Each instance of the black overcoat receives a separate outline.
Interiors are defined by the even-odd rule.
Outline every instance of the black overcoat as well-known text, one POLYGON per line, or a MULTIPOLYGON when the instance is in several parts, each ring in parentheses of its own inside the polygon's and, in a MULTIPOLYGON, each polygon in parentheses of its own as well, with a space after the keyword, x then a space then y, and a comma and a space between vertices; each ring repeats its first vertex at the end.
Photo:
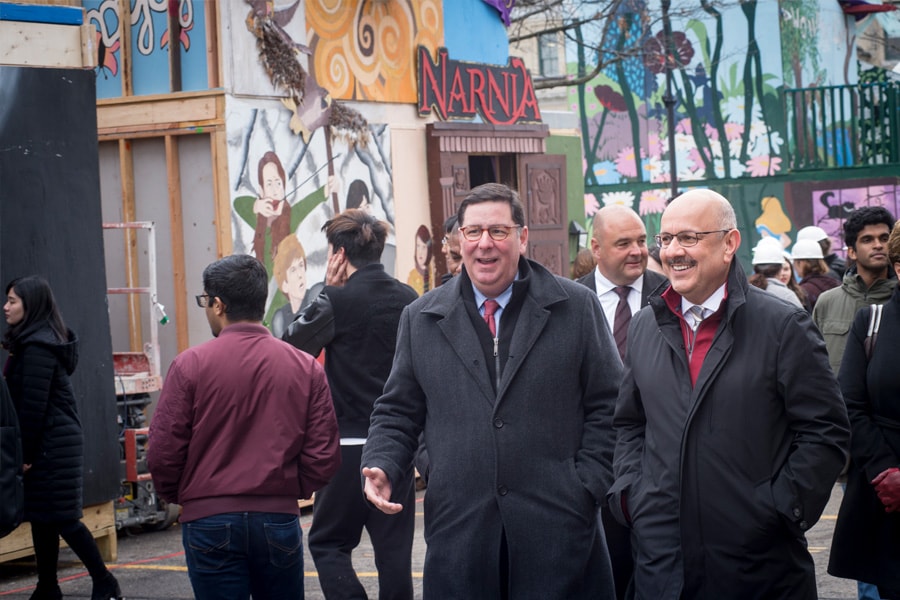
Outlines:
POLYGON ((614 462, 615 480, 609 498, 610 509, 622 523, 629 524, 622 507, 629 512, 635 558, 635 597, 645 599, 814 600, 816 596, 815 568, 803 534, 819 519, 847 455, 849 425, 836 380, 828 364, 824 342, 807 312, 748 284, 743 270, 735 260, 730 270, 721 318, 694 387, 691 382, 680 317, 658 295, 631 320, 623 381, 614 420, 618 435, 614 462))
POLYGON ((871 358, 868 362, 863 347, 869 322, 870 308, 863 308, 858 312, 851 328, 841 366, 839 378, 851 423, 851 457, 846 489, 835 527, 828 569, 829 574, 871 583, 890 589, 900 589, 900 513, 887 513, 870 482, 885 469, 900 466, 900 374, 896 360, 900 355, 900 288, 895 288, 892 297, 884 306, 881 325, 871 358))
POLYGON ((25 517, 27 521, 56 522, 77 519, 82 516, 83 438, 81 425, 77 412, 74 392, 69 379, 76 366, 78 341, 70 330, 67 342, 59 342, 48 324, 24 332, 13 342, 5 372, 6 380, 18 414, 23 442, 24 463, 32 466, 25 474, 25 517))

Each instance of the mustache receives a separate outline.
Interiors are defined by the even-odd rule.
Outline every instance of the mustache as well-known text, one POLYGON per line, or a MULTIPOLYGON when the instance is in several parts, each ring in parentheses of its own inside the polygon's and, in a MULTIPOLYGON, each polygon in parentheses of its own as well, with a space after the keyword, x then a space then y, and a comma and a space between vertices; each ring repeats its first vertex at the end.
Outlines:
POLYGON ((696 261, 687 257, 680 257, 678 258, 669 259, 666 263, 669 267, 679 266, 693 266, 697 264, 696 261))

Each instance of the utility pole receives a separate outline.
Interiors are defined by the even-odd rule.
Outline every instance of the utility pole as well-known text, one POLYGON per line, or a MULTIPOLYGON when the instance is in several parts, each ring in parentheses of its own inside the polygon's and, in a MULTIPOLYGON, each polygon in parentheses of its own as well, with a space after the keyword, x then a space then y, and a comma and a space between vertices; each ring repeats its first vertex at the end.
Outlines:
POLYGON ((674 65, 675 55, 673 45, 671 25, 669 15, 671 0, 662 0, 662 15, 664 35, 665 57, 666 92, 663 98, 664 105, 666 109, 669 156, 670 188, 671 199, 678 194, 677 173, 677 164, 675 150, 675 99, 672 92, 673 76, 672 70, 674 65))

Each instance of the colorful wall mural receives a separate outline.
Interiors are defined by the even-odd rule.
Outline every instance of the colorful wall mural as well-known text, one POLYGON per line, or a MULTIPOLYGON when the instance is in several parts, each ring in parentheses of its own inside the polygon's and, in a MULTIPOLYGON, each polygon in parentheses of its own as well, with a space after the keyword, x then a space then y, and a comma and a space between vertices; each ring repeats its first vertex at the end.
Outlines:
POLYGON ((252 254, 265 264, 272 278, 265 320, 278 336, 298 311, 311 301, 323 286, 326 266, 327 242, 321 228, 330 217, 347 208, 363 208, 391 226, 382 260, 388 272, 393 274, 396 257, 396 245, 390 140, 390 129, 384 125, 370 125, 366 145, 339 136, 326 143, 326 127, 315 130, 308 143, 289 129, 291 114, 273 102, 270 109, 239 100, 229 100, 226 119, 228 134, 228 156, 234 252, 252 254))
POLYGON ((389 3, 371 2, 364 0, 322 0, 305 4, 308 44, 312 54, 310 69, 319 83, 337 99, 414 103, 416 99, 416 68, 414 48, 423 45, 433 51, 443 44, 443 21, 441 0, 395 0, 389 3))
MULTIPOLYGON (((848 65, 853 48, 841 9, 822 0, 753 1, 681 3, 672 10, 675 175, 679 192, 698 186, 723 190, 733 182, 787 174, 787 133, 781 91, 790 85, 823 85, 853 83, 856 79, 848 65)), ((591 216, 603 205, 616 203, 633 207, 643 216, 651 235, 658 231, 660 215, 671 195, 671 166, 665 98, 666 86, 665 43, 658 0, 630 0, 622 4, 603 46, 606 60, 620 53, 628 58, 612 62, 591 81, 569 89, 569 104, 581 120, 585 190, 585 227, 589 227, 591 216)), ((746 236, 772 235, 786 244, 795 225, 782 206, 780 192, 753 196, 751 205, 742 209, 746 236)), ((567 50, 569 77, 592 71, 598 60, 571 43, 567 50)), ((575 37, 594 34, 588 26, 575 37)))
MULTIPOLYGON (((134 95, 162 94, 171 92, 169 77, 169 58, 170 44, 167 11, 169 3, 157 0, 130 0, 131 54, 134 95)), ((82 5, 86 11, 86 22, 93 23, 97 30, 97 40, 100 53, 97 82, 97 98, 109 98, 122 96, 121 68, 122 63, 119 0, 83 0, 82 5)), ((177 43, 180 53, 182 91, 207 90, 205 6, 203 0, 178 0, 180 30, 177 43)))

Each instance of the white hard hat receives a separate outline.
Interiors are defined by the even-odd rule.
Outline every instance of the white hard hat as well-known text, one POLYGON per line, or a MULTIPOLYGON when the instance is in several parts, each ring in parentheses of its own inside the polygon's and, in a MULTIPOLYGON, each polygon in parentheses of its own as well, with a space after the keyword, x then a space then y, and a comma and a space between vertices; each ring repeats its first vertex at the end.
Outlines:
POLYGON ((784 259, 783 248, 780 242, 774 238, 769 237, 765 237, 758 242, 753 251, 752 265, 763 264, 782 264, 784 259))
POLYGON ((794 245, 792 251, 792 255, 794 259, 823 259, 824 257, 821 247, 818 242, 811 239, 799 239, 794 245))
POLYGON ((799 230, 797 234, 797 241, 806 240, 811 240, 817 242, 829 237, 825 230, 817 226, 808 226, 799 230))

